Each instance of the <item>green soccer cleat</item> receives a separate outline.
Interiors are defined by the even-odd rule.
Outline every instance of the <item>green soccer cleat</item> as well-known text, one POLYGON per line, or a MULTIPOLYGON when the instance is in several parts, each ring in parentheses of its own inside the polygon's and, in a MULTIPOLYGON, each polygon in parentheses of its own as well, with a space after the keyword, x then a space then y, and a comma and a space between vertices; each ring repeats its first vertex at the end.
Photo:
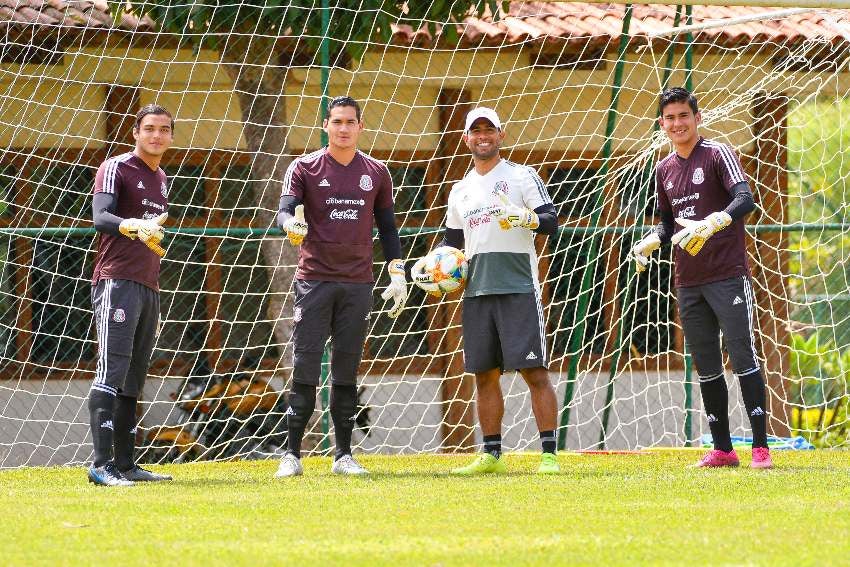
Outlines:
POLYGON ((536 472, 539 474, 556 474, 560 473, 560 468, 555 454, 551 453, 543 453, 541 461, 536 472))
POLYGON ((489 453, 483 453, 477 457, 471 464, 463 467, 452 469, 450 474, 459 475, 473 475, 494 473, 495 474, 502 474, 507 471, 506 466, 502 460, 495 457, 489 453))

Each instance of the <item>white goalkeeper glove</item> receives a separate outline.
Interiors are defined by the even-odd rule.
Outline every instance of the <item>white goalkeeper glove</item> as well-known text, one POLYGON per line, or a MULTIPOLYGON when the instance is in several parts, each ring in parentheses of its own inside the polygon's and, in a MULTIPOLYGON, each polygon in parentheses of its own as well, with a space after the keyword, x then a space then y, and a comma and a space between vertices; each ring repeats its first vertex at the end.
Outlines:
POLYGON ((129 218, 122 221, 119 226, 119 232, 134 241, 137 238, 141 241, 152 251, 162 258, 165 254, 165 250, 160 245, 165 235, 163 225, 166 221, 168 217, 167 213, 163 213, 153 219, 145 219, 129 218))
POLYGON ((308 232, 308 227, 304 215, 304 204, 295 207, 294 216, 285 221, 282 227, 284 231, 285 231, 290 242, 294 246, 300 246, 308 232))
POLYGON ((411 269, 411 276, 412 280, 417 286, 425 291, 430 295, 434 297, 440 298, 443 294, 439 288, 438 284, 434 281, 431 273, 425 271, 425 268, 427 255, 416 261, 411 269))
POLYGON ((392 319, 396 319, 404 307, 408 296, 407 285, 404 269, 404 263, 400 258, 387 262, 387 268, 391 279, 390 283, 381 295, 382 299, 386 301, 393 298, 393 304, 387 315, 392 319))
POLYGON ((651 253, 660 248, 661 244, 659 235, 653 230, 641 239, 632 249, 631 256, 635 263, 636 272, 641 273, 645 271, 649 263, 649 257, 651 253))
POLYGON ((500 227, 504 230, 508 230, 512 228, 524 228, 533 230, 539 227, 539 219, 537 214, 533 211, 529 209, 515 205, 503 193, 499 192, 498 195, 499 201, 493 204, 488 211, 491 216, 498 219, 500 227))
POLYGON ((709 238, 732 223, 732 219, 730 215, 723 211, 712 213, 702 220, 698 221, 681 218, 675 218, 676 222, 684 228, 675 233, 672 239, 673 245, 677 245, 692 256, 696 256, 709 238))

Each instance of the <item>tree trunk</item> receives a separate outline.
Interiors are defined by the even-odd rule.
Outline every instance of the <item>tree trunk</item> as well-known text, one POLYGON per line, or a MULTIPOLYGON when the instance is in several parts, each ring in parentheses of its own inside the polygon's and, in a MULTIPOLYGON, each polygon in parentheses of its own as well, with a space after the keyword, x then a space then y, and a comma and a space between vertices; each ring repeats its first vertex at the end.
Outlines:
POLYGON ((287 68, 279 66, 274 38, 243 34, 232 34, 222 52, 222 59, 235 86, 240 104, 245 140, 251 156, 250 177, 252 189, 257 207, 255 227, 271 229, 269 235, 262 239, 261 248, 270 281, 268 316, 273 323, 276 343, 280 345, 281 356, 285 358, 292 331, 290 290, 298 257, 298 249, 290 245, 278 231, 275 220, 281 193, 283 176, 291 160, 285 156, 287 131, 284 96, 287 68))

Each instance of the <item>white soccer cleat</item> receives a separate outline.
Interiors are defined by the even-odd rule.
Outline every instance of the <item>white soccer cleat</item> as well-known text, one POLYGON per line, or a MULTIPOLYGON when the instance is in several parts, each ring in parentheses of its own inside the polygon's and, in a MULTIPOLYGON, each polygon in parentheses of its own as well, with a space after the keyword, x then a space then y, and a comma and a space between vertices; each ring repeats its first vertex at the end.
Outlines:
POLYGON ((291 453, 286 453, 281 459, 278 469, 274 476, 277 478, 285 478, 303 475, 303 468, 300 459, 291 453))
POLYGON ((333 463, 331 470, 333 474, 346 475, 351 475, 355 476, 360 475, 367 475, 368 471, 361 465, 350 455, 343 455, 333 463))

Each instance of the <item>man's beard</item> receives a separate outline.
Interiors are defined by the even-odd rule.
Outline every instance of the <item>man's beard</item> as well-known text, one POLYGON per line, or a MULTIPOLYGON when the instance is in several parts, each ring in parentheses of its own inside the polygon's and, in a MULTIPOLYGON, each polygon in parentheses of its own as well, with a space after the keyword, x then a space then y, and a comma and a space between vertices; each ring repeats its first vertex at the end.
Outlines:
POLYGON ((480 160, 485 160, 490 159, 498 155, 500 148, 499 146, 494 144, 491 150, 483 152, 473 149, 472 152, 473 157, 480 160))

